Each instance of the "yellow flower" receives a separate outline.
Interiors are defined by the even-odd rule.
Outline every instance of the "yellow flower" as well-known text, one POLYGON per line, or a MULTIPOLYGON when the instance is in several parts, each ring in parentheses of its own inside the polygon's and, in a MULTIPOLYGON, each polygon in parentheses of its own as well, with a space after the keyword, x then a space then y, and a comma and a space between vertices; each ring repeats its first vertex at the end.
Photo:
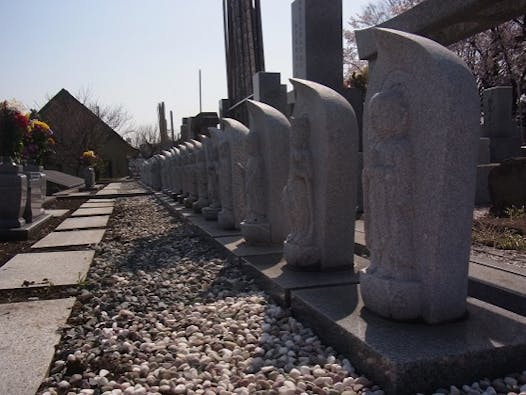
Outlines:
POLYGON ((31 126, 34 127, 39 127, 45 130, 49 130, 50 129, 48 125, 45 122, 37 120, 33 120, 31 126))

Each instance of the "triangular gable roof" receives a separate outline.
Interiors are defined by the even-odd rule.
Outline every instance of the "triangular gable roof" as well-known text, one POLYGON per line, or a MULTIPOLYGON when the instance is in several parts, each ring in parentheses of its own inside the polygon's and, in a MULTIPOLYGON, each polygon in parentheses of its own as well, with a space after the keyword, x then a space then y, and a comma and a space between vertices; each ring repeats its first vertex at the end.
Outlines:
POLYGON ((71 94, 66 89, 62 88, 59 92, 48 101, 38 112, 45 112, 48 106, 50 106, 52 102, 62 99, 72 103, 78 107, 80 111, 82 111, 87 114, 96 122, 100 124, 106 132, 113 135, 118 138, 124 143, 129 146, 130 150, 138 151, 138 149, 130 145, 126 140, 107 124, 82 103, 71 94))

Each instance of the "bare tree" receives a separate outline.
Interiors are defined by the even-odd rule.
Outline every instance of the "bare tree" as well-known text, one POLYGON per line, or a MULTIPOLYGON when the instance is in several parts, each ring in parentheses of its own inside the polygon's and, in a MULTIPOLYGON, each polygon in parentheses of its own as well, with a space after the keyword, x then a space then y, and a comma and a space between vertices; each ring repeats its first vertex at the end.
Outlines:
POLYGON ((90 88, 81 87, 75 96, 80 102, 88 108, 98 117, 114 130, 120 134, 123 135, 129 130, 133 128, 132 116, 128 112, 122 105, 107 105, 101 104, 99 99, 95 97, 90 88))
MULTIPOLYGON (((458 54, 466 63, 470 67, 476 78, 479 90, 499 85, 511 85, 514 89, 514 96, 518 114, 523 114, 522 108, 526 86, 526 16, 514 19, 451 45, 450 49, 458 54)), ((367 62, 360 60, 358 56, 354 30, 362 29, 379 24, 409 9, 422 2, 424 0, 372 0, 361 12, 351 17, 348 22, 351 29, 344 31, 345 44, 344 53, 344 61, 345 79, 351 84, 363 84, 367 77, 366 69, 367 62)))

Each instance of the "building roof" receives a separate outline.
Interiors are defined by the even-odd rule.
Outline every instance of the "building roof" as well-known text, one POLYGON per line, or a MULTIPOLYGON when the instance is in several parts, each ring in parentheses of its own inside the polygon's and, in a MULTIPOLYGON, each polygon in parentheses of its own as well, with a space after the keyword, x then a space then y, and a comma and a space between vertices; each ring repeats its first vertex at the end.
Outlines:
POLYGON ((39 113, 45 114, 48 108, 51 107, 54 102, 65 103, 69 103, 74 105, 77 109, 77 110, 86 114, 95 122, 99 124, 104 131, 114 138, 120 139, 122 143, 127 145, 129 150, 137 153, 138 149, 132 146, 124 139, 113 129, 108 125, 88 108, 78 100, 70 93, 66 89, 62 88, 59 92, 46 103, 39 111, 39 113))

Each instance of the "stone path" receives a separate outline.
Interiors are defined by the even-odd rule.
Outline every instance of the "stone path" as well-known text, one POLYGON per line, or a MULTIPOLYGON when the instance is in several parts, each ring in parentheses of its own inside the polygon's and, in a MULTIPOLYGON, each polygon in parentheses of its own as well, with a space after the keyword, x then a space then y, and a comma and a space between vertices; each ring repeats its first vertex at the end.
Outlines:
MULTIPOLYGON (((86 229, 90 228, 103 228, 107 226, 110 215, 93 215, 88 216, 78 216, 65 219, 57 228, 32 246, 35 252, 18 254, 0 268, 0 296, 5 292, 16 292, 20 295, 29 290, 36 291, 44 298, 49 298, 60 287, 70 287, 65 291, 77 293, 83 284, 95 254, 92 248, 102 240, 105 229, 86 229), (41 248, 54 248, 51 252, 42 252, 41 248), (83 249, 71 251, 75 246, 83 249)), ((0 304, 0 395, 34 395, 48 371, 56 345, 60 339, 59 329, 65 325, 76 298, 67 298, 0 304)), ((113 209, 113 200, 105 199, 107 201, 94 203, 104 205, 105 212, 113 209)), ((55 210, 50 214, 60 217, 66 215, 70 210, 55 210)), ((93 210, 99 210, 99 206, 93 210)))

